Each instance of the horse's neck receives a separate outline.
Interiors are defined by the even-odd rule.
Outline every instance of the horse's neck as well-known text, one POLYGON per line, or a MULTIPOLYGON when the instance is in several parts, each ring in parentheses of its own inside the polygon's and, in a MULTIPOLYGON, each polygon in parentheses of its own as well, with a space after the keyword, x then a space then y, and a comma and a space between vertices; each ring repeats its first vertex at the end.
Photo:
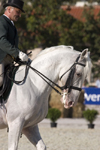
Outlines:
MULTIPOLYGON (((51 80, 56 83, 58 80, 60 76, 60 72, 61 72, 61 76, 68 68, 69 70, 70 65, 73 64, 75 58, 74 57, 74 56, 77 57, 77 54, 75 54, 72 52, 68 52, 61 50, 59 51, 54 51, 41 55, 34 60, 32 62, 31 66, 36 69, 47 77, 51 80), (65 70, 62 69, 64 68, 65 70)), ((48 86, 48 84, 34 72, 34 74, 32 70, 30 70, 30 78, 33 84, 39 89, 46 90, 47 88, 51 90, 50 86, 48 86)))
POLYGON ((57 57, 53 56, 52 57, 48 56, 49 57, 43 58, 43 57, 39 59, 41 60, 37 61, 37 60, 32 62, 32 67, 36 69, 52 80, 54 81, 57 80, 58 76, 57 77, 59 70, 59 66, 60 64, 56 62, 59 62, 59 58, 58 60, 57 57))
MULTIPOLYGON (((31 66, 40 72, 44 75, 51 80, 56 83, 57 82, 60 68, 59 65, 60 67, 60 63, 57 63, 61 61, 58 61, 57 57, 53 55, 51 58, 50 54, 48 57, 40 57, 39 59, 37 58, 36 60, 32 61, 32 62, 31 66)), ((46 91, 47 93, 47 90, 49 94, 50 93, 52 89, 41 77, 31 70, 30 71, 30 78, 32 82, 36 87, 36 89, 37 89, 42 92, 43 90, 43 92, 46 91)), ((50 82, 49 80, 48 82, 50 82)))
MULTIPOLYGON (((35 68, 42 73, 52 80, 52 81, 57 82, 59 75, 61 69, 66 67, 67 70, 67 65, 69 69, 70 64, 73 63, 73 58, 72 54, 74 53, 70 52, 62 51, 57 52, 59 51, 52 51, 54 52, 47 53, 44 55, 40 55, 42 56, 38 57, 33 61, 32 62, 32 67, 35 68)), ((76 56, 74 55, 76 58, 77 54, 76 53, 76 56)))

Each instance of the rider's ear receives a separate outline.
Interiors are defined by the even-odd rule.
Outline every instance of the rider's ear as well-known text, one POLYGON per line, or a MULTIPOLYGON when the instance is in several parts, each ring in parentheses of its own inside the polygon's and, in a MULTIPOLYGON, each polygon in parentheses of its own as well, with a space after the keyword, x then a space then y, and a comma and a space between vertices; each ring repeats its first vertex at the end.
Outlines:
POLYGON ((83 60, 83 59, 88 57, 89 53, 88 55, 88 48, 86 49, 84 49, 81 54, 80 58, 83 60))

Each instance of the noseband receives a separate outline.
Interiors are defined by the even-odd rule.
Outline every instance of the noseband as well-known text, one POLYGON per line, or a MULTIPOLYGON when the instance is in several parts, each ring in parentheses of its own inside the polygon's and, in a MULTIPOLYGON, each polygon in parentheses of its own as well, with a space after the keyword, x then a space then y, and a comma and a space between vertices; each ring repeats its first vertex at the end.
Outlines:
POLYGON ((64 89, 68 89, 68 93, 70 93, 72 89, 76 90, 81 91, 81 88, 73 86, 73 80, 76 68, 76 65, 80 65, 84 67, 85 67, 85 64, 79 63, 78 61, 80 57, 80 55, 79 55, 76 60, 74 64, 60 77, 60 81, 64 75, 70 70, 70 72, 67 80, 65 84, 62 88, 64 91, 64 89))

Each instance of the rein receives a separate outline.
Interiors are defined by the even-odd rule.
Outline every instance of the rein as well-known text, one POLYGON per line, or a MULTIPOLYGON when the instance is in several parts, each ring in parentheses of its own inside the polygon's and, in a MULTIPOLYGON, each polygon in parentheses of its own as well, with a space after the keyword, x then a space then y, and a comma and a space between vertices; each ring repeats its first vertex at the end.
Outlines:
POLYGON ((16 63, 20 64, 16 67, 20 67, 22 65, 26 65, 25 74, 25 76, 23 80, 19 81, 15 81, 12 76, 11 78, 10 75, 10 69, 7 73, 7 77, 14 83, 18 85, 22 85, 24 82, 25 84, 25 82, 29 68, 31 69, 45 81, 48 85, 52 87, 52 89, 53 89, 58 93, 61 95, 61 93, 54 87, 47 81, 49 81, 61 90, 63 90, 62 87, 61 87, 57 84, 53 82, 53 81, 48 78, 43 74, 34 68, 30 66, 31 62, 30 61, 26 62, 27 61, 23 62, 25 61, 20 61, 20 60, 16 63))
MULTIPOLYGON (((45 81, 48 85, 52 87, 52 89, 54 89, 58 94, 62 95, 62 93, 54 87, 53 86, 53 85, 57 87, 61 90, 67 89, 68 87, 69 91, 68 89, 69 93, 71 88, 72 89, 81 91, 81 88, 75 87, 71 85, 69 87, 67 82, 69 79, 70 76, 69 76, 67 81, 66 80, 66 84, 62 87, 61 87, 57 84, 51 80, 43 74, 34 68, 30 66, 31 62, 30 61, 26 62, 20 61, 20 59, 17 63, 20 65, 18 66, 25 65, 26 65, 25 74, 25 76, 23 80, 21 81, 16 81, 9 76, 9 71, 7 74, 9 79, 13 81, 14 83, 19 85, 24 83, 26 79, 29 68, 31 69, 45 81)), ((69 71, 71 70, 72 72, 74 67, 75 70, 75 65, 77 65, 77 64, 82 66, 85 67, 85 65, 81 63, 78 62, 78 60, 80 56, 81 55, 79 55, 76 60, 74 64, 60 77, 60 81, 64 75, 69 71)))
POLYGON ((79 63, 80 62, 75 62, 64 74, 60 77, 60 81, 64 75, 69 71, 76 65, 77 65, 77 64, 82 66, 85 67, 85 64, 79 63))

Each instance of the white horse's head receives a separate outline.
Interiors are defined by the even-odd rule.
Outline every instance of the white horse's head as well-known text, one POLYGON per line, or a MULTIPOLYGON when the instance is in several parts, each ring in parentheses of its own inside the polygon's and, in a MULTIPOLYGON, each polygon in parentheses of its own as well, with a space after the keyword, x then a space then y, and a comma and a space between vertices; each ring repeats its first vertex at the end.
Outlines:
MULTIPOLYGON (((79 51, 73 50, 75 49, 71 46, 67 46, 61 45, 62 46, 57 46, 45 49, 45 50, 41 52, 33 62, 33 67, 35 68, 44 74, 48 79, 43 76, 42 77, 46 79, 47 83, 44 83, 44 81, 36 76, 36 80, 37 78, 35 85, 40 85, 41 82, 41 86, 38 87, 38 88, 40 92, 42 87, 42 91, 47 91, 48 88, 48 93, 50 94, 52 88, 50 86, 51 84, 56 86, 55 82, 56 83, 60 78, 63 87, 59 87, 62 91, 63 92, 61 100, 64 105, 65 108, 67 108, 71 107, 76 104, 77 101, 83 84, 85 79, 87 78, 89 83, 90 81, 91 63, 90 54, 88 51, 88 49, 83 50, 81 53, 79 51), (51 80, 48 80, 49 79, 51 80), (52 81, 54 82, 51 82, 52 81)), ((35 77, 34 75, 34 77, 33 80, 35 77)))
MULTIPOLYGON (((63 87, 64 85, 62 97, 61 100, 63 104, 64 102, 64 107, 67 108, 73 107, 76 103, 77 103, 80 92, 85 79, 87 78, 88 82, 90 82, 90 78, 92 63, 91 64, 90 53, 88 51, 88 49, 84 49, 86 50, 83 50, 81 54, 78 56, 76 60, 67 71, 64 66, 63 73, 61 70, 60 75, 60 77, 63 87)), ((74 59, 73 57, 70 59, 74 59)))

